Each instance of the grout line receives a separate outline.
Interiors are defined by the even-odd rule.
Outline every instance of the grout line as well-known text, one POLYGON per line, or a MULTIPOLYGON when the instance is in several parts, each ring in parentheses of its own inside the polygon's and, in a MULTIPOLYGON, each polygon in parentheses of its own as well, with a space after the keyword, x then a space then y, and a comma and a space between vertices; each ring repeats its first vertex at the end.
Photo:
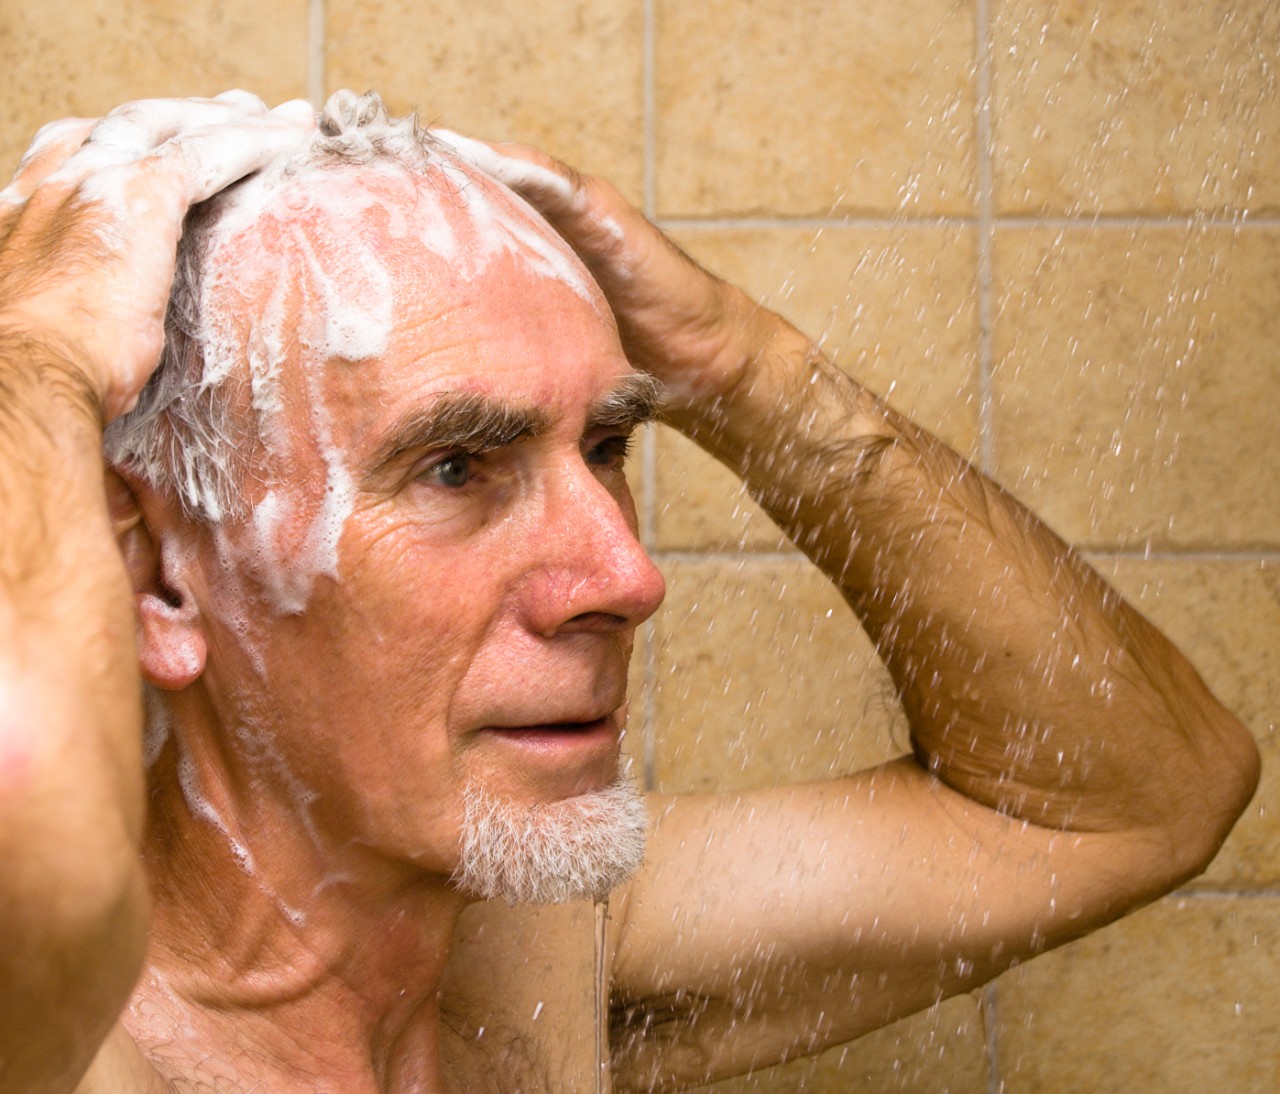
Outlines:
POLYGON ((1163 901, 1189 899, 1204 899, 1235 900, 1256 898, 1273 900, 1280 897, 1280 888, 1271 887, 1254 889, 1238 888, 1200 888, 1181 890, 1176 890, 1162 898, 1163 901))
POLYGON ((639 453, 642 496, 638 517, 641 543, 651 554, 655 551, 657 506, 656 479, 656 467, 657 435, 656 430, 650 426, 644 429, 640 436, 639 453))
MULTIPOLYGON (((774 229, 838 230, 843 229, 913 229, 984 226, 982 212, 977 216, 951 215, 919 216, 887 215, 881 216, 832 216, 828 217, 727 215, 715 217, 668 216, 655 221, 662 230, 679 231, 774 229)), ((1216 229, 1242 232, 1280 229, 1280 217, 1241 218, 1237 216, 1202 216, 1189 214, 1181 216, 1112 216, 1096 215, 1072 217, 1018 216, 990 216, 989 226, 995 229, 1090 230, 1138 230, 1216 229)))
POLYGON ((724 565, 775 564, 781 562, 811 564, 798 549, 790 551, 754 552, 745 551, 741 552, 721 549, 706 551, 673 549, 675 550, 653 550, 649 553, 656 563, 691 563, 724 565))
MULTIPOLYGON (((652 540, 644 540, 654 561, 678 563, 709 563, 741 565, 804 561, 806 557, 798 550, 736 550, 724 547, 659 549, 652 547, 652 540)), ((1170 551, 1152 552, 1137 550, 1111 550, 1076 544, 1075 549, 1093 558, 1104 560, 1121 560, 1177 562, 1267 563, 1280 565, 1280 552, 1236 551, 1170 551)))
MULTIPOLYGON (((656 204, 655 39, 655 0, 644 0, 642 38, 642 76, 643 204, 645 214, 653 219, 656 204)), ((643 706, 641 721, 642 745, 641 753, 643 788, 648 791, 656 790, 656 687, 657 671, 656 630, 653 620, 644 623, 643 706)), ((640 519, 641 544, 652 554, 656 536, 657 489, 656 478, 656 429, 645 429, 641 441, 641 479, 643 492, 640 519)))
MULTIPOLYGON (((657 673, 656 635, 654 623, 650 620, 644 624, 643 705, 640 724, 642 736, 642 768, 643 788, 648 791, 656 790, 656 697, 655 692, 657 673)), ((640 528, 641 544, 658 563, 654 548, 657 502, 656 489, 656 429, 646 428, 641 438, 640 456, 643 494, 641 499, 640 528)))
POLYGON ((992 980, 983 987, 981 999, 981 1009, 985 1030, 985 1049, 988 1065, 987 1094, 1001 1094, 1004 1086, 999 1074, 998 1061, 998 996, 999 992, 997 980, 992 980))
MULTIPOLYGON (((995 226, 994 209, 994 147, 989 46, 989 0, 975 0, 975 87, 977 114, 975 122, 978 204, 976 251, 979 324, 978 370, 978 415, 981 470, 993 474, 995 455, 993 371, 993 278, 992 255, 995 226)), ((1003 1089, 998 1054, 998 987, 994 981, 987 985, 982 995, 982 1010, 986 1033, 985 1044, 988 1094, 1000 1094, 1003 1089)))
POLYGON ((324 103, 326 75, 325 69, 326 55, 326 0, 309 0, 308 19, 307 63, 307 91, 310 102, 318 111, 324 103))
POLYGON ((657 663, 656 650, 656 629, 652 620, 647 620, 644 625, 643 704, 641 716, 642 746, 641 750, 642 786, 644 790, 651 792, 657 789, 656 768, 656 731, 655 727, 657 663))
POLYGON ((643 159, 643 201, 645 214, 652 220, 656 214, 656 91, 655 87, 656 37, 654 0, 644 0, 643 15, 642 105, 644 154, 643 159))
POLYGON ((1280 551, 1244 549, 1234 550, 1151 550, 1136 548, 1114 548, 1091 546, 1087 544, 1075 544, 1077 550, 1093 557, 1111 560, 1205 562, 1221 562, 1280 563, 1280 551))
POLYGON ((664 229, 686 231, 733 229, 823 229, 860 228, 866 229, 911 227, 926 228, 973 225, 976 218, 965 216, 907 216, 863 217, 841 216, 837 217, 785 216, 764 217, 760 216, 729 216, 697 217, 667 216, 656 223, 664 229))
POLYGON ((977 242, 977 276, 979 318, 978 405, 981 469, 988 474, 992 474, 995 464, 993 366, 993 280, 992 257, 994 230, 993 201, 993 128, 988 33, 989 21, 988 0, 977 0, 975 16, 976 82, 977 115, 976 127, 979 200, 977 242))
POLYGON ((1050 229, 1151 229, 1164 228, 1173 229, 1206 228, 1245 230, 1252 228, 1273 229, 1280 226, 1280 217, 1252 217, 1242 214, 1189 214, 1156 216, 1094 214, 1071 217, 1025 216, 1002 216, 995 219, 996 227, 1032 227, 1050 229))

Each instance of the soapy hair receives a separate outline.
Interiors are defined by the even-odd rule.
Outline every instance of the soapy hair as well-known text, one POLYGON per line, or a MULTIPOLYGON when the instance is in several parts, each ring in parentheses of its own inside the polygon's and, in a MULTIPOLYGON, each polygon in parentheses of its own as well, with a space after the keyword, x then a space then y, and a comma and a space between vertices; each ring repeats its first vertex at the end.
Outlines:
MULTIPOLYGON (((103 445, 108 463, 132 471, 157 490, 177 498, 188 516, 211 524, 243 515, 246 508, 242 489, 247 459, 262 441, 259 414, 237 411, 237 394, 247 382, 245 370, 207 359, 208 335, 202 304, 211 241, 222 217, 233 204, 236 186, 197 206, 189 213, 178 249, 175 276, 165 320, 165 342, 160 361, 133 410, 108 426, 103 445)), ((336 165, 398 164, 415 172, 423 172, 436 154, 431 140, 413 115, 393 120, 378 94, 340 91, 332 95, 318 115, 314 136, 291 154, 285 163, 265 169, 283 180, 313 169, 336 165)))

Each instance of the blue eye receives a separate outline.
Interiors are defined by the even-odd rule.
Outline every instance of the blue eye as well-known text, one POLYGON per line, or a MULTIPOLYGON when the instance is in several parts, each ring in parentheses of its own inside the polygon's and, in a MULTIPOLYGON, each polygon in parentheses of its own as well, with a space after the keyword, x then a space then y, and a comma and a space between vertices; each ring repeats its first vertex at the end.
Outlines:
POLYGON ((455 488, 465 486, 471 479, 472 469, 470 456, 456 453, 434 463, 424 471, 421 477, 428 478, 438 485, 455 488))

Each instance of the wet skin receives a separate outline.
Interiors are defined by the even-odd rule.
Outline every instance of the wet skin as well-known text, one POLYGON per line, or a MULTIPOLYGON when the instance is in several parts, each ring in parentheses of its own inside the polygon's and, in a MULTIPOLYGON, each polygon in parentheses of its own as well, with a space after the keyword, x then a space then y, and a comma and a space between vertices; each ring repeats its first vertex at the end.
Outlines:
MULTIPOLYGON (((626 674, 634 630, 662 601, 663 580, 641 548, 623 464, 632 415, 645 412, 604 302, 533 269, 521 254, 497 256, 477 278, 461 281, 412 234, 390 234, 382 218, 364 225, 396 284, 395 323, 384 355, 360 362, 317 360, 299 345, 284 376, 267 450, 256 453, 246 489, 253 506, 272 493, 283 518, 267 524, 248 515, 211 531, 182 520, 155 497, 147 503, 173 586, 194 608, 194 623, 143 642, 143 672, 170 692, 176 738, 154 769, 150 855, 159 893, 151 964, 127 1023, 144 1046, 163 1045, 166 1023, 154 1017, 177 1010, 197 1029, 192 1055, 218 1054, 220 1041, 260 1037, 264 1051, 298 1061, 297 1028, 336 1023, 321 1058, 347 1041, 387 1041, 386 1055, 431 1070, 439 1050, 433 1034, 407 1049, 430 1015, 460 897, 450 889, 467 783, 522 803, 550 802, 607 786, 616 775, 625 715, 626 674), (307 542, 321 516, 338 465, 354 487, 333 573, 306 574, 307 542), (281 610, 278 591, 291 566, 290 588, 310 585, 304 611, 281 610), (229 897, 222 912, 197 895, 212 879, 229 897), (183 780, 180 755, 199 773, 183 780)), ((315 273, 287 248, 279 264, 303 298, 315 273)), ((321 264, 342 239, 309 241, 321 264)), ((235 240, 219 261, 235 272, 235 240)), ((254 289, 252 271, 230 283, 254 289)))

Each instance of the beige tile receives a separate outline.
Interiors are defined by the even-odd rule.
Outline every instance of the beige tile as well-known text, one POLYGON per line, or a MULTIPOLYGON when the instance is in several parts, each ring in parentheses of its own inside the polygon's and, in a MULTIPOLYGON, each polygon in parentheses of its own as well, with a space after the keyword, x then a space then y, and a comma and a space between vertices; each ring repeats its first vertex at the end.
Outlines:
POLYGON ((273 103, 306 95, 307 0, 284 0, 270 5, 244 0, 197 0, 182 5, 151 0, 97 0, 69 5, 7 4, 0 6, 0 101, 6 105, 0 127, 0 176, 6 181, 37 128, 48 121, 65 116, 97 116, 123 102, 141 97, 215 94, 233 87, 245 87, 273 103))
POLYGON ((1006 1094, 1205 1094, 1209 1092, 1259 1092, 1280 1090, 1280 980, 1275 973, 1280 964, 1280 903, 1273 899, 1231 900, 1169 899, 1087 939, 1040 958, 1001 979, 998 986, 998 1077, 1006 1094))
POLYGON ((1129 230, 1003 230, 996 238, 993 391, 996 466, 1000 477, 1071 540, 1099 544, 1189 548, 1268 547, 1280 539, 1280 405, 1275 346, 1280 343, 1280 231, 1250 230, 1153 228, 1129 230))
POLYGON ((988 1073, 984 1027, 979 1004, 970 996, 958 996, 933 1009, 809 1060, 800 1060, 753 1074, 696 1089, 707 1094, 832 1094, 863 1091, 879 1094, 988 1094, 988 1073))
MULTIPOLYGON (((677 242, 699 261, 769 305, 815 339, 847 371, 970 457, 977 453, 979 425, 978 358, 979 337, 974 236, 968 229, 937 227, 827 230, 820 232, 795 229, 684 230, 676 233, 677 242)), ((663 549, 720 548, 777 549, 782 538, 727 471, 666 430, 658 442, 656 544, 663 549)))
POLYGON ((1136 0, 996 0, 992 5, 991 41, 996 201, 1000 213, 1145 213, 1248 209, 1261 214, 1280 208, 1280 100, 1275 79, 1280 56, 1280 8, 1271 0, 1236 0, 1228 5, 1182 2, 1154 5, 1136 0))
POLYGON ((805 562, 759 561, 739 563, 685 562, 667 564, 668 597, 655 626, 656 673, 654 706, 656 788, 667 791, 727 790, 808 780, 859 770, 906 750, 906 735, 888 677, 849 610, 823 577, 805 562))
POLYGON ((401 111, 416 110, 425 122, 437 122, 478 136, 533 143, 587 171, 608 176, 634 200, 641 199, 643 172, 642 107, 643 15, 641 0, 544 0, 536 4, 459 4, 442 0, 389 0, 375 5, 358 0, 328 0, 328 87, 377 88, 401 111))
POLYGON ((1263 752, 1263 781, 1254 801, 1199 884, 1215 886, 1276 886, 1280 879, 1280 749, 1277 722, 1280 718, 1280 684, 1275 667, 1280 664, 1280 571, 1274 563, 1235 561, 1097 561, 1100 570, 1183 650, 1220 700, 1250 727, 1263 752))
POLYGON ((649 732, 647 721, 648 698, 647 673, 652 627, 645 624, 637 630, 628 676, 628 708, 627 729, 622 742, 623 763, 624 769, 638 786, 644 787, 646 782, 646 762, 649 732))
POLYGON ((754 211, 804 215, 846 212, 966 213, 974 211, 974 94, 971 76, 975 23, 973 5, 967 0, 909 0, 893 5, 833 4, 818 0, 758 0, 747 9, 734 0, 708 0, 696 4, 658 0, 655 39, 657 203, 661 215, 713 215, 754 211))
POLYGON ((794 550, 789 541, 752 498, 733 473, 675 431, 664 428, 658 432, 655 468, 655 504, 654 509, 655 543, 660 550, 727 550, 752 552, 794 550))

